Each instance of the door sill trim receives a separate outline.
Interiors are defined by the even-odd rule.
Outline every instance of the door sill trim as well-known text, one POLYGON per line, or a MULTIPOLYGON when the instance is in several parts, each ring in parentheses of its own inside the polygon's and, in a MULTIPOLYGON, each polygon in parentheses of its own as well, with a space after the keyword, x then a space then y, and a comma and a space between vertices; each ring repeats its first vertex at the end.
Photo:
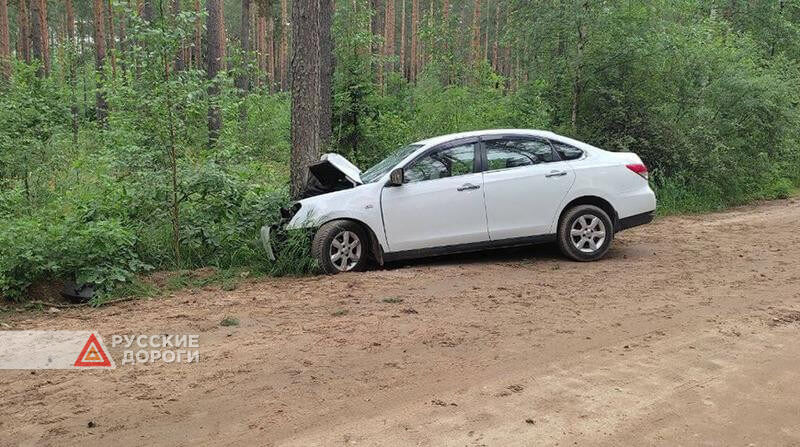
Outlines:
POLYGON ((431 248, 426 248, 384 253, 383 258, 385 262, 447 255, 472 252, 495 249, 507 248, 532 245, 556 241, 556 234, 541 235, 503 239, 494 241, 487 241, 472 243, 451 245, 431 248))

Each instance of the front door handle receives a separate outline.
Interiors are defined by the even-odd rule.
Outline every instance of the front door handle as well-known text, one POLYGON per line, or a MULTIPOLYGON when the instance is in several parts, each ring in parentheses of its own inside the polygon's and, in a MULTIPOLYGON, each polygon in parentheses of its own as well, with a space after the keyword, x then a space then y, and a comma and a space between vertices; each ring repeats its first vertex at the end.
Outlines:
POLYGON ((469 183, 467 183, 457 188, 458 192, 459 191, 476 190, 480 188, 480 186, 469 183))
POLYGON ((546 176, 547 178, 558 177, 566 176, 568 172, 564 171, 552 171, 548 174, 546 174, 546 176))

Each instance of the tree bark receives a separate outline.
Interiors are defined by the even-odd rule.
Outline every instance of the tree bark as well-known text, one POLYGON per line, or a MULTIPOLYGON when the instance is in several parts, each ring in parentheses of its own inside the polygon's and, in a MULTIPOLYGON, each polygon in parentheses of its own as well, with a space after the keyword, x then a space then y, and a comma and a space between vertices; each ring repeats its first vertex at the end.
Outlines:
POLYGON ((216 145, 222 125, 222 118, 219 106, 216 102, 219 94, 220 88, 216 79, 217 75, 223 68, 223 60, 225 57, 225 48, 222 30, 224 26, 224 16, 222 0, 207 0, 206 6, 207 10, 207 49, 206 54, 208 79, 212 81, 209 87, 210 104, 208 114, 209 145, 212 147, 216 145))
POLYGON ((482 54, 481 59, 488 62, 489 54, 489 37, 491 25, 491 7, 490 0, 487 0, 486 9, 486 17, 487 17, 485 30, 484 34, 484 38, 482 54))
POLYGON ((94 27, 94 36, 96 63, 96 69, 98 76, 98 83, 96 93, 96 115, 99 122, 104 126, 107 118, 107 105, 103 89, 105 82, 105 77, 104 66, 106 54, 105 41, 105 30, 104 19, 105 13, 104 0, 94 0, 93 5, 94 27))
POLYGON ((281 0, 281 35, 279 64, 280 76, 280 90, 285 92, 288 88, 288 81, 287 77, 288 73, 288 54, 289 28, 288 5, 287 0, 281 0))
POLYGON ((411 27, 411 39, 410 62, 410 69, 409 78, 412 83, 416 82, 419 69, 418 39, 419 25, 419 0, 412 0, 411 27))
POLYGON ((400 49, 400 70, 404 77, 408 78, 406 71, 406 0, 402 0, 401 5, 401 26, 400 49))
POLYGON ((27 7, 27 0, 18 0, 18 11, 17 15, 18 25, 18 58, 26 63, 31 63, 30 25, 29 19, 30 17, 27 7))
POLYGON ((493 42, 493 46, 492 65, 494 72, 499 72, 499 50, 500 28, 500 4, 498 1, 495 6, 495 36, 493 42))
POLYGON ((11 75, 10 54, 10 46, 9 29, 7 4, 6 0, 0 0, 0 82, 9 82, 11 75))
POLYGON ((141 15, 142 19, 149 24, 154 20, 154 11, 152 2, 155 0, 142 0, 141 15))
POLYGON ((110 54, 110 58, 112 70, 112 77, 116 80, 116 56, 115 52, 116 44, 114 16, 112 0, 108 0, 106 5, 107 9, 108 31, 109 29, 108 38, 108 42, 107 47, 110 54))
POLYGON ((332 82, 335 65, 335 61, 333 56, 334 42, 332 34, 332 23, 334 11, 334 0, 319 0, 320 4, 320 17, 319 22, 320 34, 319 38, 320 56, 320 138, 322 147, 325 148, 329 145, 332 134, 332 82))
POLYGON ((480 43, 481 29, 480 25, 481 11, 481 0, 474 0, 472 32, 471 53, 471 63, 476 65, 480 58, 480 43))
POLYGON ((321 146, 320 131, 320 2, 316 0, 294 0, 292 7, 292 51, 291 86, 292 94, 291 129, 290 192, 293 199, 300 199, 308 181, 308 167, 318 160, 321 146))
MULTIPOLYGON (((240 30, 240 41, 243 53, 243 62, 242 71, 236 78, 235 84, 243 98, 246 97, 250 89, 250 80, 247 68, 247 61, 249 60, 251 51, 250 44, 250 0, 242 0, 242 8, 240 30)), ((243 100, 239 111, 240 121, 244 126, 247 120, 247 110, 243 100)))
MULTIPOLYGON (((180 47, 176 54, 174 66, 175 71, 178 72, 185 70, 186 65, 184 47, 185 49, 185 43, 182 38, 180 47)), ((172 7, 173 19, 176 27, 178 18, 181 12, 181 4, 180 0, 172 0, 172 7)))
POLYGON ((577 38, 577 44, 576 59, 573 90, 571 124, 574 132, 577 132, 578 124, 578 112, 583 90, 582 69, 583 71, 583 57, 587 34, 586 16, 589 6, 588 0, 585 0, 582 5, 582 11, 580 11, 577 26, 578 35, 577 38))
MULTIPOLYGON (((371 19, 371 33, 373 37, 371 48, 372 54, 375 58, 380 55, 382 48, 378 36, 383 37, 384 31, 383 15, 381 13, 383 6, 383 0, 370 0, 370 5, 372 14, 371 19)), ((376 73, 377 79, 379 84, 382 84, 382 76, 383 70, 382 65, 373 58, 373 72, 376 73)))
POLYGON ((386 71, 392 71, 394 67, 394 63, 391 59, 395 54, 395 0, 386 0, 385 24, 384 43, 384 56, 387 58, 386 63, 386 71))
POLYGON ((75 45, 75 18, 72 0, 65 0, 66 24, 69 54, 68 61, 68 80, 70 88, 70 110, 72 126, 73 142, 77 144, 79 127, 78 118, 79 109, 78 108, 76 93, 76 68, 75 45))
POLYGON ((265 48, 267 61, 267 79, 269 92, 273 93, 275 89, 275 60, 276 62, 275 53, 274 24, 274 18, 270 15, 266 24, 266 33, 267 39, 265 44, 265 48))
MULTIPOLYGON (((124 14, 119 22, 119 47, 120 53, 124 55, 127 49, 127 18, 124 14)), ((125 63, 125 57, 120 61, 120 68, 122 72, 122 76, 124 77, 127 70, 127 67, 125 63)))
POLYGON ((266 39, 267 27, 266 18, 259 14, 256 19, 256 43, 258 64, 259 70, 258 85, 260 86, 264 84, 266 79, 268 84, 269 74, 267 65, 268 52, 266 39))
POLYGON ((203 66, 202 47, 202 17, 200 16, 201 10, 200 0, 195 0, 194 8, 196 15, 195 29, 193 58, 194 68, 199 68, 203 66))
POLYGON ((30 29, 32 44, 32 51, 34 59, 38 60, 41 64, 37 72, 38 77, 45 77, 49 75, 50 69, 50 63, 47 15, 47 4, 46 0, 30 0, 31 22, 31 29, 30 29))

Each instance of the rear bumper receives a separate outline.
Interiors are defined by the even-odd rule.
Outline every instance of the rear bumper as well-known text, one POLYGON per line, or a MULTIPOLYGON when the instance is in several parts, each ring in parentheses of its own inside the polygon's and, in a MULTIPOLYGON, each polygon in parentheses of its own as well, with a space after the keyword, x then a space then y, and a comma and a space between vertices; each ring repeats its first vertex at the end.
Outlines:
POLYGON ((634 227, 642 225, 647 224, 653 221, 655 214, 655 210, 627 217, 619 219, 616 231, 617 232, 634 227))

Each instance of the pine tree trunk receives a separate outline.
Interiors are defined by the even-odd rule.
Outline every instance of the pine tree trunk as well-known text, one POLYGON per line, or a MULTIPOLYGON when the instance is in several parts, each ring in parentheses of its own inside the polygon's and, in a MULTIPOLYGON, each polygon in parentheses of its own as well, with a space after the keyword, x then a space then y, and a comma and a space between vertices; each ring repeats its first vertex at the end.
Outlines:
MULTIPOLYGON (((375 57, 379 56, 382 52, 382 48, 379 37, 382 39, 384 32, 384 25, 383 16, 381 12, 383 9, 383 0, 370 0, 370 5, 372 14, 371 19, 371 33, 373 37, 371 48, 371 54, 375 57)), ((378 83, 382 85, 383 79, 383 65, 375 59, 373 59, 373 73, 376 74, 378 83)))
POLYGON ((391 59, 395 54, 395 0, 386 0, 385 24, 384 43, 384 56, 387 58, 385 66, 387 71, 392 71, 394 67, 393 61, 391 59))
POLYGON ((291 88, 292 92, 291 129, 290 192, 293 199, 300 199, 307 183, 308 167, 318 160, 321 146, 319 121, 320 117, 320 4, 318 0, 294 0, 292 7, 292 49, 291 88))
POLYGON ((96 113, 98 121, 105 127, 107 115, 107 105, 103 89, 105 82, 105 75, 104 66, 106 54, 105 41, 105 28, 104 19, 105 13, 104 0, 94 0, 93 5, 94 27, 94 36, 96 63, 96 68, 98 77, 96 95, 96 113))
POLYGON ((579 13, 576 59, 574 79, 572 104, 571 123, 573 131, 577 133, 578 127, 578 112, 583 90, 582 72, 583 68, 583 56, 587 32, 586 18, 585 16, 589 6, 588 0, 585 0, 582 5, 582 9, 579 13))
POLYGON ((116 56, 115 52, 116 44, 114 16, 112 0, 108 0, 106 7, 107 7, 107 12, 108 28, 109 32, 108 37, 108 43, 107 47, 110 54, 110 58, 112 70, 112 77, 116 80, 116 56))
POLYGON ((269 92, 273 93, 275 89, 275 63, 276 59, 275 57, 274 20, 271 14, 268 19, 266 27, 267 29, 266 33, 267 39, 265 47, 267 62, 267 79, 269 92))
POLYGON ((480 58, 480 43, 481 29, 480 25, 481 11, 481 0, 474 0, 472 32, 471 53, 471 61, 473 65, 477 64, 480 58))
POLYGON ((254 0, 255 4, 250 8, 249 23, 251 47, 256 57, 257 74, 254 79, 251 79, 251 85, 255 87, 261 87, 263 84, 263 72, 262 68, 263 62, 263 49, 260 37, 261 29, 259 21, 262 0, 254 0))
POLYGON ((256 34, 257 38, 258 58, 259 74, 258 82, 259 86, 264 84, 264 79, 266 79, 268 88, 271 76, 268 66, 267 60, 271 51, 267 49, 266 35, 267 33, 267 26, 266 17, 258 15, 256 22, 257 26, 256 34))
POLYGON ((287 0, 281 0, 281 27, 280 60, 279 68, 280 72, 280 90, 285 92, 288 88, 287 82, 288 68, 288 54, 289 26, 288 7, 287 0))
MULTIPOLYGON (((174 66, 175 71, 178 72, 185 70, 186 63, 185 58, 185 53, 184 51, 185 43, 182 38, 180 47, 176 54, 174 66)), ((173 22, 177 27, 177 21, 178 17, 181 12, 181 5, 180 0, 172 0, 172 6, 173 22)))
POLYGON ((331 136, 333 133, 333 71, 336 64, 333 58, 333 36, 330 29, 333 25, 333 19, 334 7, 333 0, 319 0, 319 57, 320 61, 319 88, 320 103, 319 126, 319 133, 320 143, 324 149, 330 144, 331 136))
MULTIPOLYGON (((124 14, 119 22, 119 46, 120 54, 125 55, 127 48, 127 25, 126 23, 128 19, 124 14)), ((124 56, 120 62, 120 68, 124 79, 127 71, 127 67, 125 62, 125 58, 124 56)))
MULTIPOLYGON (((242 97, 246 97, 250 89, 250 80, 247 71, 247 61, 249 60, 251 52, 250 43, 250 9, 251 7, 250 0, 242 0, 242 5, 240 38, 243 54, 243 62, 242 73, 237 76, 235 84, 242 97)), ((243 101, 239 109, 240 121, 244 126, 247 120, 247 110, 243 101)))
POLYGON ((335 64, 333 53, 332 23, 334 11, 334 0, 319 0, 320 5, 319 26, 320 76, 319 88, 320 92, 320 116, 319 120, 320 136, 320 142, 323 149, 328 148, 332 134, 332 82, 335 64))
POLYGON ((69 57, 67 58, 69 66, 68 69, 68 80, 70 88, 70 109, 72 125, 73 142, 77 144, 79 127, 78 124, 78 113, 79 113, 76 95, 76 66, 75 43, 75 18, 72 0, 65 0, 66 23, 69 57))
POLYGON ((9 29, 7 4, 6 0, 0 0, 0 82, 9 82, 11 75, 10 54, 10 44, 9 29))
POLYGON ((416 83, 419 67, 418 41, 419 23, 419 0, 412 0, 411 27, 411 39, 410 62, 410 74, 409 78, 412 83, 416 83))
POLYGON ((200 16, 201 8, 200 0, 195 0, 194 9, 195 9, 196 17, 195 27, 193 60, 194 68, 198 69, 203 66, 203 59, 202 55, 203 51, 202 42, 202 17, 200 16))
POLYGON ((154 13, 153 4, 152 4, 154 0, 141 0, 141 16, 144 21, 149 24, 154 20, 154 13))
POLYGON ((487 18, 485 30, 484 34, 484 38, 483 47, 481 59, 484 61, 488 61, 489 55, 489 37, 491 25, 491 18, 490 20, 491 13, 491 9, 490 0, 487 0, 486 11, 487 18))
POLYGON ((211 103, 209 107, 208 116, 209 146, 214 147, 218 139, 222 125, 222 118, 219 106, 216 102, 220 91, 220 86, 216 79, 217 75, 223 68, 223 61, 225 57, 225 49, 222 30, 224 26, 224 21, 222 0, 207 0, 206 6, 207 10, 207 49, 206 54, 208 79, 212 81, 208 91, 211 103))
POLYGON ((406 0, 402 0, 401 25, 400 50, 400 71, 404 77, 408 78, 406 70, 406 0))
POLYGON ((49 75, 50 67, 49 42, 49 38, 47 18, 47 4, 46 0, 30 0, 31 22, 30 34, 31 34, 33 58, 39 61, 41 64, 37 72, 37 76, 41 77, 45 77, 49 75))
POLYGON ((499 50, 500 28, 500 4, 498 1, 495 6, 495 34, 493 42, 492 67, 495 72, 499 72, 499 50))
POLYGON ((27 0, 18 0, 18 11, 17 15, 18 23, 18 58, 26 63, 31 63, 30 25, 29 18, 30 16, 27 7, 27 0))

